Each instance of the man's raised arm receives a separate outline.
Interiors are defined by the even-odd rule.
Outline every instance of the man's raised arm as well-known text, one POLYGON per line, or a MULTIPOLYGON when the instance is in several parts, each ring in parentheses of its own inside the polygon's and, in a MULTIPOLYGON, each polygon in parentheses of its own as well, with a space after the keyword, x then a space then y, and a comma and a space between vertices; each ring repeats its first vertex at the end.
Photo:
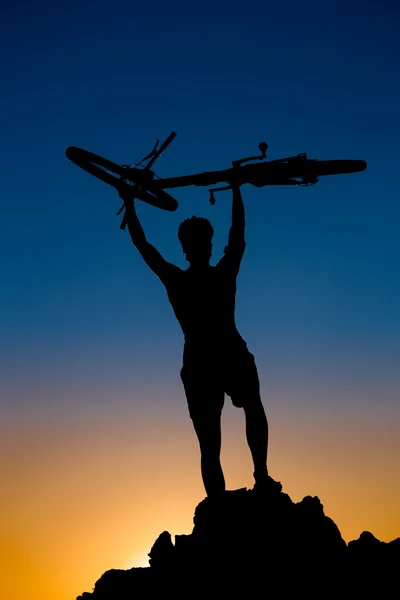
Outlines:
POLYGON ((237 245, 244 248, 245 242, 245 210, 240 188, 240 186, 234 186, 232 189, 232 222, 229 234, 228 246, 232 244, 235 246, 237 245))
POLYGON ((231 264, 237 272, 238 272, 245 247, 245 210, 243 201, 240 190, 240 186, 233 185, 232 190, 232 221, 229 233, 228 243, 224 251, 224 256, 221 260, 222 262, 231 264))
POLYGON ((125 203, 128 229, 133 243, 150 269, 162 280, 163 280, 170 268, 175 268, 172 264, 167 262, 153 245, 148 242, 140 222, 138 218, 133 200, 125 197, 120 194, 125 203))

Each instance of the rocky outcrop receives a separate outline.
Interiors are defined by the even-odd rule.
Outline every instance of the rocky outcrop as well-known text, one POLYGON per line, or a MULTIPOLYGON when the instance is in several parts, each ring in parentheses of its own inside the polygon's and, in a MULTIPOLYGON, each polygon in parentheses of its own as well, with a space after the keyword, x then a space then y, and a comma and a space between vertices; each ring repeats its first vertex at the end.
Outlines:
POLYGON ((296 504, 277 485, 267 492, 243 489, 228 491, 218 499, 205 498, 195 509, 193 533, 186 535, 177 535, 173 543, 169 532, 162 532, 149 553, 150 567, 108 571, 96 582, 93 593, 85 593, 76 600, 132 600, 136 598, 160 598, 160 595, 175 598, 240 598, 252 595, 266 599, 278 595, 282 598, 289 599, 305 594, 310 598, 357 598, 362 596, 384 598, 395 591, 400 567, 400 538, 387 544, 379 541, 371 533, 363 532, 359 539, 346 545, 336 524, 325 514, 320 499, 308 496, 296 504))

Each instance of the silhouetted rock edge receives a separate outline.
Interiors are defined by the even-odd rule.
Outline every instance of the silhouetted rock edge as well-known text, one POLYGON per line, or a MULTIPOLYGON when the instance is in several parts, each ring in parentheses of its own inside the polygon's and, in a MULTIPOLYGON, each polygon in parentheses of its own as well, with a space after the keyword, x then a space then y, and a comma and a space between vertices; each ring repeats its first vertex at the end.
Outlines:
POLYGON ((128 600, 144 595, 151 598, 171 593, 174 598, 210 595, 238 598, 253 593, 260 596, 260 589, 265 590, 265 599, 273 589, 278 589, 282 598, 301 593, 321 598, 337 593, 341 598, 358 596, 362 593, 377 594, 381 598, 395 589, 400 568, 400 537, 388 543, 379 541, 370 532, 364 531, 358 539, 346 544, 333 520, 326 515, 318 497, 306 496, 301 502, 293 503, 289 496, 281 491, 266 493, 243 489, 225 492, 219 499, 206 498, 195 508, 193 533, 186 535, 176 535, 174 544, 168 531, 162 532, 150 550, 150 567, 122 570, 113 569, 105 572, 95 584, 93 592, 85 592, 76 600, 128 600))

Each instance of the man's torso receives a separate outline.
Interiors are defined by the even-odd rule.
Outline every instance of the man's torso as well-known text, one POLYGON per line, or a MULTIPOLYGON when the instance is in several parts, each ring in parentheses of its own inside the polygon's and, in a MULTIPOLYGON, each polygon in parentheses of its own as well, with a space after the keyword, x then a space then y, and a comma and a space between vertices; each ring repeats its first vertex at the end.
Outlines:
POLYGON ((185 337, 184 362, 194 359, 199 361, 203 357, 224 354, 247 347, 236 327, 235 318, 236 273, 228 268, 224 268, 222 261, 214 267, 209 265, 200 270, 190 268, 185 271, 175 267, 163 281, 174 312, 180 324, 185 337))

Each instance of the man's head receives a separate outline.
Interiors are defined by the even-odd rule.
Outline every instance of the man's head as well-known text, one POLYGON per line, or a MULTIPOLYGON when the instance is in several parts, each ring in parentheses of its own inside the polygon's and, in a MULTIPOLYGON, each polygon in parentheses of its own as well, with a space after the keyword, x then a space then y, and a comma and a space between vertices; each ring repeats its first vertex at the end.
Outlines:
POLYGON ((180 241, 187 260, 191 264, 195 265, 202 264, 208 264, 211 257, 212 249, 212 239, 214 232, 212 225, 207 219, 194 216, 181 223, 178 230, 178 237, 180 241))

